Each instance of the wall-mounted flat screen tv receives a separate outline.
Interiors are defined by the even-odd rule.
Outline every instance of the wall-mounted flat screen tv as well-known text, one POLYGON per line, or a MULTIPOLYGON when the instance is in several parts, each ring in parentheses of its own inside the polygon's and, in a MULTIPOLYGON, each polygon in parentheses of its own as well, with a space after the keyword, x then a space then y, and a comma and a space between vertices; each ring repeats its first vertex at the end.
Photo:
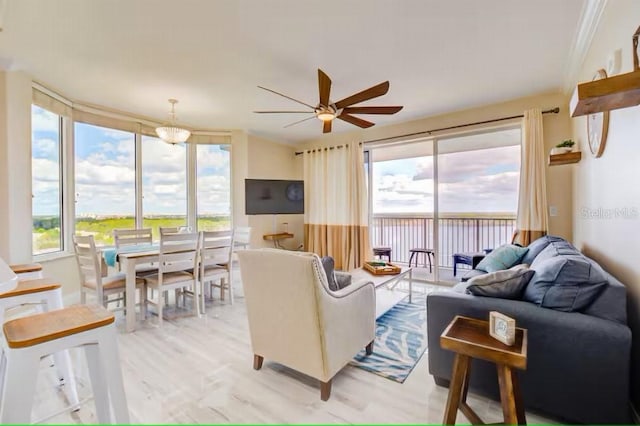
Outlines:
POLYGON ((279 180, 257 179, 245 179, 245 210, 247 215, 276 214, 300 214, 304 213, 304 185, 302 180, 279 180))

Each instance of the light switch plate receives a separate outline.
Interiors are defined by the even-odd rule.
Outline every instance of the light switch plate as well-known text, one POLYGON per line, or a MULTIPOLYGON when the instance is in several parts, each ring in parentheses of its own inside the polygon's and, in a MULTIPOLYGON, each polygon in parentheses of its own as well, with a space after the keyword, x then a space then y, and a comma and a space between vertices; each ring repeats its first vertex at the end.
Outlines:
POLYGON ((549 215, 553 217, 557 216, 558 214, 558 210, 556 206, 549 206, 549 215))

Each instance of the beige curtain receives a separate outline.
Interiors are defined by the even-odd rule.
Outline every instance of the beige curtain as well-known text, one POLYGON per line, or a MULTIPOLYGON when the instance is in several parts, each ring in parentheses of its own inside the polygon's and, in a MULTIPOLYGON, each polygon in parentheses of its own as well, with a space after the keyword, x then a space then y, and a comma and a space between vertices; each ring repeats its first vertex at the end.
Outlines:
POLYGON ((364 157, 362 147, 357 143, 351 143, 342 148, 312 150, 304 153, 305 217, 304 223, 305 234, 304 238, 306 250, 322 256, 333 256, 337 269, 348 271, 360 267, 370 254, 368 227, 368 207, 364 168, 364 157))
POLYGON ((538 107, 524 112, 522 127, 521 170, 520 175, 518 209, 516 222, 517 234, 513 241, 525 246, 536 239, 547 234, 548 226, 545 169, 546 171, 542 113, 538 107))

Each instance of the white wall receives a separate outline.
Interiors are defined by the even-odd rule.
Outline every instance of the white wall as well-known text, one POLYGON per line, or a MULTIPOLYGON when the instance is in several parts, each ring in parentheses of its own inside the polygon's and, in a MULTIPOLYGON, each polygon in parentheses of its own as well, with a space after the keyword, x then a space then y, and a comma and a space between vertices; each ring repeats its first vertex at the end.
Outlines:
MULTIPOLYGON (((629 314, 631 327, 636 338, 640 330, 640 106, 611 111, 607 143, 602 157, 596 159, 591 156, 587 143, 586 117, 572 118, 573 136, 582 148, 583 158, 576 168, 574 183, 574 241, 577 246, 620 280, 628 287, 630 296, 629 314), (589 212, 614 211, 624 212, 625 207, 628 212, 617 217, 590 217, 589 212)), ((640 24, 640 4, 635 0, 608 1, 590 49, 580 72, 578 82, 590 81, 598 69, 607 67, 608 57, 617 49, 622 49, 621 74, 633 70, 631 37, 640 24)), ((635 407, 640 407, 640 345, 634 338, 632 388, 635 407)))
POLYGON ((0 216, 0 256, 11 263, 22 263, 31 261, 31 230, 32 226, 31 215, 31 90, 31 80, 29 76, 21 72, 0 72, 0 113, 2 124, 0 131, 0 170, 0 205, 2 206, 0 216))
MULTIPOLYGON (((272 179, 293 180, 302 179, 302 171, 295 160, 295 147, 278 143, 253 135, 249 135, 249 161, 248 178, 259 179, 272 179)), ((288 232, 294 234, 294 238, 281 241, 284 247, 294 249, 303 243, 303 222, 304 218, 302 214, 290 215, 249 215, 249 224, 252 228, 252 247, 273 247, 273 242, 263 240, 263 235, 284 231, 286 222, 288 232)))

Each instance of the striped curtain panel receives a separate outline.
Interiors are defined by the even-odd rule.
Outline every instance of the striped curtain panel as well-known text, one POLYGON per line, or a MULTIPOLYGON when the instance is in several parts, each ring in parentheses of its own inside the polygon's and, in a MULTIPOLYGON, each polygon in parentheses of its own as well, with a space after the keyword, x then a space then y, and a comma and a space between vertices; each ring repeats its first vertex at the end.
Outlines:
POLYGON ((305 193, 304 240, 307 251, 323 256, 333 256, 336 269, 347 271, 360 267, 370 255, 368 224, 368 210, 367 191, 365 179, 363 150, 358 143, 351 143, 341 148, 311 150, 304 153, 304 177, 305 193))
POLYGON ((520 175, 518 209, 516 223, 517 232, 514 242, 524 246, 538 238, 547 234, 548 226, 545 169, 546 171, 542 113, 538 107, 524 112, 522 127, 521 168, 520 175))

